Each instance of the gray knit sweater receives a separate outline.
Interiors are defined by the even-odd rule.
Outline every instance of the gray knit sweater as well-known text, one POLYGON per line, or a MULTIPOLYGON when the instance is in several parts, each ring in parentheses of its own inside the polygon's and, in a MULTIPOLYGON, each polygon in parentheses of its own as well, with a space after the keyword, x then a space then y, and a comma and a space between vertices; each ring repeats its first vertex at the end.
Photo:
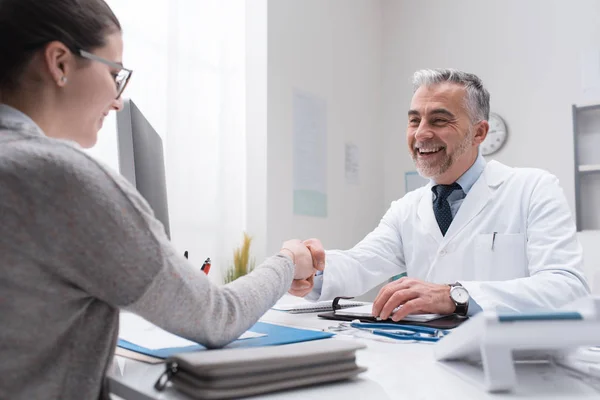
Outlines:
POLYGON ((104 375, 113 355, 117 338, 119 308, 128 309, 169 331, 210 347, 222 346, 233 340, 250 327, 286 292, 293 278, 293 262, 283 255, 269 258, 251 274, 223 287, 212 285, 203 272, 175 251, 146 202, 126 180, 89 156, 72 142, 48 138, 26 115, 0 104, 0 399, 96 399, 103 396, 104 375))

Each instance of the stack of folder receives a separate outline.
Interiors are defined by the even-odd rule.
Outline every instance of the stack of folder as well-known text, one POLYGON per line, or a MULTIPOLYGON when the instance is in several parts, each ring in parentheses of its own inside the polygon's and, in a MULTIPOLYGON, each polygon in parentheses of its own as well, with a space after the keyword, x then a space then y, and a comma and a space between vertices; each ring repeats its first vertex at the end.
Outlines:
MULTIPOLYGON (((122 314, 117 354, 147 362, 163 361, 174 354, 187 352, 204 351, 206 347, 171 334, 133 314, 122 314), (149 342, 158 342, 153 345, 149 342)), ((251 347, 257 347, 279 345, 330 338, 334 334, 326 332, 288 327, 264 322, 258 322, 243 335, 247 338, 241 338, 229 344, 226 348, 251 347)))
POLYGON ((194 399, 203 400, 233 399, 288 389, 343 380, 355 377, 367 369, 358 366, 355 361, 355 351, 366 346, 357 342, 332 339, 327 339, 279 346, 261 347, 248 347, 178 354, 167 359, 167 369, 155 385, 157 390, 163 390, 170 380, 175 388, 194 399))

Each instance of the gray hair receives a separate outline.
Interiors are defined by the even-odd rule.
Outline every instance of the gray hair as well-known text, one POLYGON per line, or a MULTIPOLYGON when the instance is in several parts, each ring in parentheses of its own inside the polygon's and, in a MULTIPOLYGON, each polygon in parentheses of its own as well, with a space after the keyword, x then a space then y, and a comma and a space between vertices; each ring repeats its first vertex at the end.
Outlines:
POLYGON ((465 106, 472 122, 478 122, 482 120, 488 120, 490 111, 490 94, 484 87, 480 78, 473 74, 453 69, 424 69, 415 72, 413 76, 413 85, 414 93, 420 86, 429 86, 445 82, 450 82, 459 84, 465 87, 467 93, 465 101, 465 106))

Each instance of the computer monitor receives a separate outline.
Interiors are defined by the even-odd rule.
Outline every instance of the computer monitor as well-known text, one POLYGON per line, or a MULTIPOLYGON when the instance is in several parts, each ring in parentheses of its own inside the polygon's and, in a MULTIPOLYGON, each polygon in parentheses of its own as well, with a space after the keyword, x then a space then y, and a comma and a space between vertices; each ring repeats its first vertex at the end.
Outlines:
POLYGON ((144 116, 137 106, 129 99, 124 99, 123 109, 117 113, 117 127, 119 162, 120 173, 133 184, 150 205, 156 217, 164 226, 166 234, 170 238, 170 229, 168 211, 165 168, 162 139, 144 116))

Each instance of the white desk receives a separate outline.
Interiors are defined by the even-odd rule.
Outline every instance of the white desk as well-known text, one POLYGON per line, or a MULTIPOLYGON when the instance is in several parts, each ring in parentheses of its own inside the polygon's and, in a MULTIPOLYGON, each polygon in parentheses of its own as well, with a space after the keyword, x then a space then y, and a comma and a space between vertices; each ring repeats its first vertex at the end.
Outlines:
MULTIPOLYGON (((435 361, 433 355, 433 344, 423 343, 387 343, 366 339, 350 339, 346 336, 328 340, 360 340, 369 347, 357 352, 357 364, 368 367, 367 371, 354 380, 277 393, 253 398, 276 399, 325 399, 329 400, 366 399, 442 399, 446 400, 487 399, 570 399, 600 399, 600 393, 586 383, 566 374, 563 370, 549 364, 519 365, 517 371, 519 385, 515 392, 503 394, 490 394, 459 378, 441 364, 435 361)), ((123 373, 115 366, 109 376, 110 385, 112 393, 126 400, 189 400, 189 398, 170 388, 162 392, 154 391, 153 385, 164 370, 164 364, 153 365, 118 357, 125 362, 123 373)), ((283 325, 320 330, 337 324, 337 321, 328 321, 317 318, 315 314, 298 314, 294 315, 271 310, 260 320, 283 325)), ((283 301, 289 302, 289 298, 283 301)))

